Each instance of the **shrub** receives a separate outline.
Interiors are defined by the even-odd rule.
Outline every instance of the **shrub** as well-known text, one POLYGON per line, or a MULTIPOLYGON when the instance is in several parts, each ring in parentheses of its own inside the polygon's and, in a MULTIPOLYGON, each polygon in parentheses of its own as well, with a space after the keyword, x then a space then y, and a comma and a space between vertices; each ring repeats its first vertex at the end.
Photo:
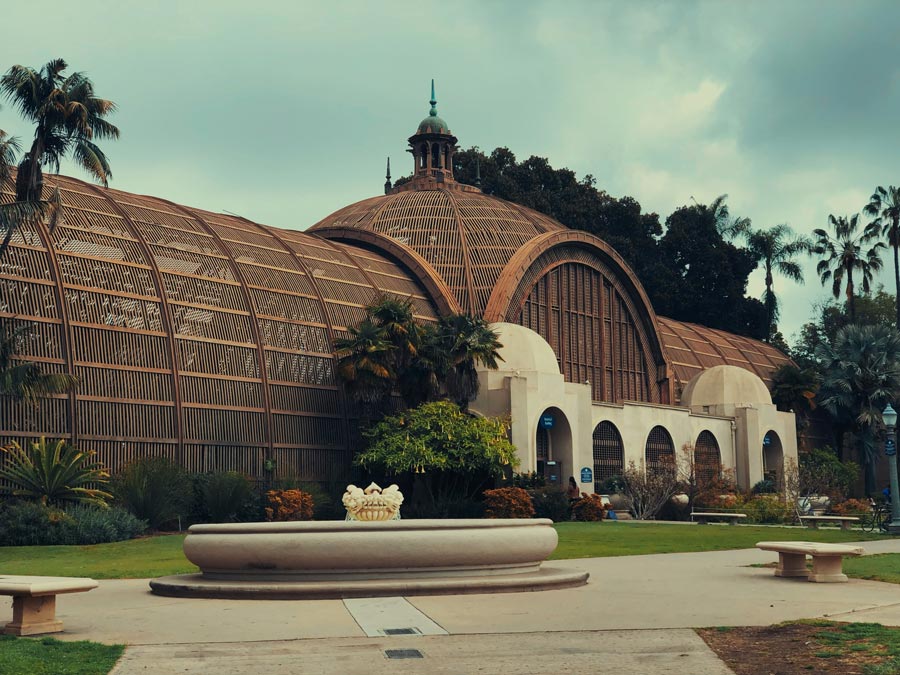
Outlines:
POLYGON ((758 495, 744 504, 742 510, 747 514, 749 522, 761 524, 780 524, 793 519, 794 507, 780 495, 758 495))
POLYGON ((754 494, 773 494, 777 492, 777 488, 774 481, 769 479, 764 479, 759 481, 752 487, 751 492, 754 494))
POLYGON ((162 526, 190 513, 193 499, 193 488, 190 477, 184 468, 164 457, 139 458, 126 465, 113 481, 112 488, 114 494, 124 507, 138 518, 147 522, 150 528, 158 529, 162 526))
POLYGON ((265 493, 268 505, 264 510, 268 521, 307 521, 313 519, 314 503, 311 495, 296 489, 290 490, 272 490, 265 493))
POLYGON ((852 516, 869 513, 872 509, 868 501, 856 499, 849 499, 835 506, 834 506, 832 510, 835 514, 845 516, 852 516))
POLYGON ((87 505, 76 505, 67 509, 65 514, 67 517, 60 522, 61 544, 78 545, 86 545, 126 540, 134 538, 144 533, 147 528, 146 522, 140 520, 123 508, 117 507, 102 509, 87 505))
POLYGON ((679 487, 677 472, 674 461, 664 463, 652 470, 646 470, 643 461, 639 467, 632 460, 623 475, 624 491, 628 504, 636 519, 642 520, 654 517, 678 491, 679 487))
POLYGON ((67 517, 65 513, 57 508, 44 505, 38 502, 18 501, 4 504, 0 508, 0 546, 17 546, 50 545, 57 543, 61 537, 61 524, 67 517))
POLYGON ((0 546, 61 545, 85 545, 125 540, 142 534, 147 525, 121 508, 100 508, 88 505, 73 505, 65 511, 35 502, 20 501, 7 504, 0 508, 0 546))
POLYGON ((527 491, 532 501, 535 513, 535 517, 542 518, 549 518, 555 522, 568 521, 570 516, 570 501, 565 491, 556 487, 547 487, 539 489, 532 489, 527 491))
POLYGON ((109 476, 102 464, 94 459, 95 453, 82 451, 63 440, 49 441, 43 437, 36 441, 32 441, 24 448, 15 442, 10 445, 0 449, 0 461, 5 460, 4 465, 0 467, 0 478, 12 483, 11 495, 39 501, 44 504, 91 503, 104 507, 111 494, 89 486, 108 484, 109 476))
POLYGON ((624 492, 624 488, 625 486, 623 477, 620 475, 613 475, 603 480, 600 484, 600 488, 599 490, 601 494, 619 494, 624 492))
POLYGON ((545 487, 546 480, 544 475, 536 472, 526 472, 524 473, 513 473, 512 482, 512 486, 522 488, 528 490, 541 488, 545 487))
POLYGON ((841 462, 837 456, 830 447, 826 447, 799 454, 799 488, 800 496, 807 496, 815 494, 841 499, 846 497, 859 475, 859 466, 852 462, 841 462))
POLYGON ((308 481, 302 481, 296 478, 281 478, 275 482, 275 489, 286 490, 295 489, 307 493, 312 497, 314 505, 314 520, 327 520, 344 519, 347 514, 339 496, 336 500, 332 492, 337 491, 342 495, 345 487, 308 481))
POLYGON ((524 489, 515 487, 508 487, 484 491, 485 517, 490 518, 530 518, 535 516, 535 510, 529 495, 524 489))
POLYGON ((206 522, 220 523, 246 519, 248 515, 252 516, 254 496, 252 484, 248 478, 242 474, 235 472, 218 472, 200 475, 195 477, 200 519, 206 522))
POLYGON ((582 497, 572 506, 572 513, 576 521, 589 522, 594 522, 599 521, 605 518, 606 509, 599 494, 590 494, 582 493, 582 497))

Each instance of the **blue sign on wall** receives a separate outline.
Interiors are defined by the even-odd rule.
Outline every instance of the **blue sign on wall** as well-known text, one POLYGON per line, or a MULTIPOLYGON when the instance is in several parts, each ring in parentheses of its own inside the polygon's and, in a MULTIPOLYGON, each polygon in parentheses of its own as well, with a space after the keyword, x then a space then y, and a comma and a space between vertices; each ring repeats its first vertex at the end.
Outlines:
POLYGON ((885 455, 890 456, 896 455, 897 450, 896 449, 896 444, 893 438, 888 438, 885 443, 885 455))
POLYGON ((581 483, 592 483, 593 481, 592 469, 588 467, 583 467, 581 470, 581 483))
POLYGON ((546 415, 542 415, 540 419, 540 427, 546 429, 550 429, 554 427, 555 420, 553 415, 548 414, 546 415))

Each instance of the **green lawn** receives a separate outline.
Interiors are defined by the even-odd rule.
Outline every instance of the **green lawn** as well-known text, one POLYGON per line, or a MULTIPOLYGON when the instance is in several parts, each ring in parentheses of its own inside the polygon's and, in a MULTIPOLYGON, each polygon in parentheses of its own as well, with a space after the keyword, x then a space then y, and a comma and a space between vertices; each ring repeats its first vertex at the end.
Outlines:
POLYGON ((844 572, 849 576, 857 578, 900 584, 900 553, 874 555, 857 558, 845 558, 843 565, 844 572))
POLYGON ((195 572, 196 568, 185 559, 182 550, 183 535, 165 535, 112 543, 83 546, 54 546, 0 547, 0 573, 16 575, 84 576, 96 579, 136 578, 147 578, 175 574, 195 572))
POLYGON ((660 553, 706 551, 751 548, 760 540, 799 540, 823 542, 859 541, 886 538, 886 536, 836 529, 809 529, 756 526, 656 524, 649 522, 607 522, 598 523, 558 523, 559 545, 550 559, 562 559, 634 555, 660 553))
POLYGON ((0 635, 0 675, 107 675, 124 651, 124 645, 106 645, 84 641, 80 642, 63 642, 50 638, 18 638, 0 635))
MULTIPOLYGON (((824 529, 816 530, 778 527, 710 525, 698 526, 627 522, 581 523, 558 523, 559 546, 550 559, 560 559, 751 548, 761 540, 809 540, 827 542, 858 541, 885 537, 857 532, 824 529)), ((183 535, 164 535, 122 542, 87 546, 0 547, 0 573, 59 576, 85 576, 97 579, 132 578, 147 578, 198 571, 184 557, 182 551, 183 535)), ((861 565, 859 576, 876 573, 864 569, 868 559, 845 560, 845 569, 854 570, 861 565)), ((891 574, 900 578, 899 563, 891 557, 892 565, 887 573, 880 564, 877 574, 891 574)))

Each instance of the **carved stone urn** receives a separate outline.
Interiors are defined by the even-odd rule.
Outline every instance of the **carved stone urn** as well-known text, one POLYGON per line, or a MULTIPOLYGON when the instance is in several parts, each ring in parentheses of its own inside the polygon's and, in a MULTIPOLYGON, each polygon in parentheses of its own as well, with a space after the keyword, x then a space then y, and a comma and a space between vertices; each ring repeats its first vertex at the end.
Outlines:
POLYGON ((384 521, 401 519, 399 510, 404 498, 397 485, 393 484, 383 489, 373 482, 364 490, 354 485, 348 485, 342 501, 347 511, 346 520, 367 521, 384 521))

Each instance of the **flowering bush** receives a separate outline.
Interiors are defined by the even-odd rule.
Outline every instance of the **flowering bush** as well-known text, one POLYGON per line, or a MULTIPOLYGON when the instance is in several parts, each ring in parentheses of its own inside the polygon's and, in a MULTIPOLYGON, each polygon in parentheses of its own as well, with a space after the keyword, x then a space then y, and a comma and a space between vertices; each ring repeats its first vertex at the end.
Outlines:
POLYGON ((299 521, 312 520, 314 508, 313 498, 310 494, 294 489, 288 490, 272 490, 265 493, 268 505, 265 509, 266 519, 270 521, 299 521))
POLYGON ((871 511, 871 506, 867 501, 851 498, 833 507, 832 511, 836 514, 844 516, 850 516, 867 513, 871 511))
POLYGON ((600 495, 582 493, 582 497, 572 506, 572 512, 575 520, 587 522, 592 522, 599 521, 605 518, 608 506, 603 504, 600 495))
POLYGON ((764 524, 780 524, 793 519, 794 511, 794 506, 780 495, 758 495, 743 504, 742 510, 747 514, 749 522, 764 524))
POLYGON ((484 491, 485 517, 490 518, 529 518, 534 517, 535 513, 534 507, 530 496, 524 489, 515 487, 508 487, 484 491))

